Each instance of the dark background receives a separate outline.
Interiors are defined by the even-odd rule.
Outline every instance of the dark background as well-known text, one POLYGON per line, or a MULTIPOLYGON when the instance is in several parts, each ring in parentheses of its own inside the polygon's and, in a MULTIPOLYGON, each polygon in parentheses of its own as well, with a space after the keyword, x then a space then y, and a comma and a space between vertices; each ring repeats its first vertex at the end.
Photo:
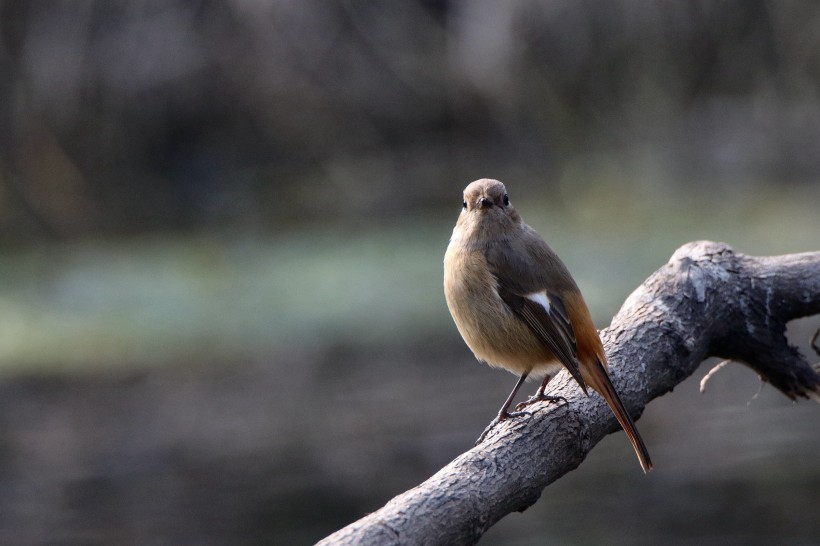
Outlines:
MULTIPOLYGON (((20 544, 310 543, 372 510, 427 477, 471 445, 514 384, 513 376, 477 365, 450 321, 441 290, 441 262, 466 183, 481 176, 503 179, 517 208, 568 262, 602 328, 631 291, 687 240, 724 240, 739 251, 765 256, 820 248, 820 6, 809 1, 641 2, 617 1, 221 1, 0 1, 0 542, 20 544)), ((820 414, 813 402, 792 403, 739 364, 718 373, 702 396, 695 377, 649 406, 639 424, 657 468, 644 478, 622 433, 608 437, 579 469, 545 490, 542 501, 522 515, 511 515, 486 535, 483 544, 595 543, 810 544, 818 537, 820 414)), ((792 325, 792 339, 815 362, 807 340, 820 325, 815 317, 792 325)))

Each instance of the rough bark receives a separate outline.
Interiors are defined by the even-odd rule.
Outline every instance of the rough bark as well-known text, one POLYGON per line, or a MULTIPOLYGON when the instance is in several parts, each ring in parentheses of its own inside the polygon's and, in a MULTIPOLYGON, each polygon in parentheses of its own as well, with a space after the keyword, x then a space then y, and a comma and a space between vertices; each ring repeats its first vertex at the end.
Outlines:
MULTIPOLYGON (((704 359, 715 356, 742 362, 790 398, 805 397, 820 401, 820 375, 785 338, 786 323, 791 320, 820 313, 820 252, 770 257, 752 257, 734 252, 727 244, 695 241, 678 249, 667 264, 650 276, 627 300, 602 335, 615 385, 633 416, 639 416, 649 401, 667 392, 694 372, 704 359)), ((615 418, 599 396, 585 397, 566 373, 551 382, 551 393, 566 397, 568 404, 533 406, 533 416, 510 420, 497 427, 482 444, 461 455, 422 484, 398 496, 378 510, 324 539, 320 544, 471 544, 477 542, 486 530, 511 511, 522 511, 533 504, 547 485, 578 466, 590 450, 607 434, 619 429, 615 418)))

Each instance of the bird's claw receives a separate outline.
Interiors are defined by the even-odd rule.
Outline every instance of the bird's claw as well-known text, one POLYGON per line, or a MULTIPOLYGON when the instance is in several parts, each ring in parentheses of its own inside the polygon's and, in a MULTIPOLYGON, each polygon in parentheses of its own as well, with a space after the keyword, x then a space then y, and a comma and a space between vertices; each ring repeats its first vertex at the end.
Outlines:
POLYGON ((543 401, 552 402, 558 402, 562 401, 567 404, 566 398, 562 396, 556 396, 539 393, 528 398, 527 400, 516 405, 515 409, 518 411, 537 402, 543 401))
POLYGON ((531 416, 533 413, 526 411, 515 411, 513 412, 509 412, 504 415, 500 415, 495 418, 484 430, 480 436, 475 443, 476 446, 482 443, 486 437, 492 430, 496 425, 510 418, 513 418, 527 416, 531 416))

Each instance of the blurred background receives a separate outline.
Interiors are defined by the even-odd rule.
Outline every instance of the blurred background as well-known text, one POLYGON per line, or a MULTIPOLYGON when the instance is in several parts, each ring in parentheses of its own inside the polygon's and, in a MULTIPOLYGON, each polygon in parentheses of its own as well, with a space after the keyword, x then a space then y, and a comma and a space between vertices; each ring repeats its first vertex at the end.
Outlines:
MULTIPOLYGON (((629 293, 686 241, 712 238, 751 255, 779 254, 820 249, 820 4, 808 1, 571 1, 413 0, 379 3, 339 0, 72 1, 0 0, 0 542, 11 544, 307 544, 376 509, 468 449, 514 385, 514 376, 476 364, 451 321, 443 299, 441 262, 466 184, 482 176, 504 180, 516 207, 566 261, 587 297, 599 328, 605 326, 629 293)), ((739 364, 718 373, 701 396, 696 385, 709 366, 648 407, 639 424, 657 468, 644 478, 623 433, 608 437, 578 470, 559 480, 526 513, 508 516, 485 536, 483 544, 728 544, 815 543, 820 533, 820 407, 805 400, 794 404, 739 364)), ((816 363, 808 344, 820 317, 792 324, 792 340, 816 363)))

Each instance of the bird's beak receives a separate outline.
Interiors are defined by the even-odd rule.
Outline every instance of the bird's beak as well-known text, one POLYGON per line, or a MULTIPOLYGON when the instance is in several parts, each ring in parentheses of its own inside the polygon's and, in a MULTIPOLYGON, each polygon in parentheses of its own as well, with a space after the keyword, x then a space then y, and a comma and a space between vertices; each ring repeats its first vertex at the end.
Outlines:
POLYGON ((491 208, 494 204, 492 200, 488 198, 483 196, 478 201, 479 208, 483 209, 487 209, 491 208))

